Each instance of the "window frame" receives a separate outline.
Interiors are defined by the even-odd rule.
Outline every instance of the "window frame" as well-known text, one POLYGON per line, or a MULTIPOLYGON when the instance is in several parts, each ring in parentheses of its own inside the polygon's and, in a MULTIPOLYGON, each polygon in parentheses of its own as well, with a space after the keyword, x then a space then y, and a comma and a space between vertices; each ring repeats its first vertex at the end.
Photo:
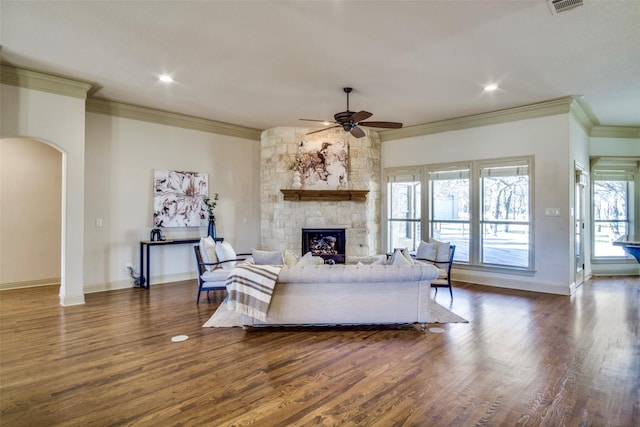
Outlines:
POLYGON ((626 235, 637 235, 640 231, 640 183, 640 158, 601 157, 592 163, 590 185, 591 221, 591 260, 595 263, 600 263, 612 261, 626 261, 631 260, 635 262, 635 258, 623 250, 621 255, 596 255, 597 226, 603 222, 614 222, 613 220, 596 220, 595 187, 597 182, 610 181, 618 181, 627 182, 626 201, 626 220, 619 220, 615 222, 626 223, 626 235), (619 180, 611 179, 619 176, 619 180), (631 188, 628 187, 631 182, 631 188))
MULTIPOLYGON (((422 192, 421 239, 427 241, 432 235, 431 188, 430 173, 450 171, 468 167, 469 171, 469 258, 468 262, 456 260, 457 267, 500 272, 500 271, 518 274, 531 275, 535 273, 535 198, 535 161, 534 156, 518 156, 518 157, 487 159, 462 162, 423 165, 410 168, 388 168, 384 170, 384 188, 383 201, 386 215, 383 222, 383 247, 389 249, 389 220, 390 200, 386 190, 390 177, 404 173, 420 171, 421 186, 422 192), (481 168, 508 166, 516 166, 526 164, 528 172, 528 213, 526 221, 517 221, 522 225, 528 225, 527 266, 523 266, 483 263, 481 261, 482 205, 481 207, 480 172, 481 168)), ((456 219, 456 223, 464 222, 456 219)))

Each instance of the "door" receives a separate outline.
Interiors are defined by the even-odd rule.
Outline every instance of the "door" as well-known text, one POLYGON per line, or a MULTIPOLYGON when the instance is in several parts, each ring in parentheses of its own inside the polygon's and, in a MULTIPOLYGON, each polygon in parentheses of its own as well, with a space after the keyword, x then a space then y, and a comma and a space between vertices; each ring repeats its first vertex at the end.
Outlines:
POLYGON ((582 284, 584 280, 584 269, 585 265, 584 260, 584 225, 585 199, 586 175, 583 169, 576 166, 575 171, 575 187, 574 214, 575 244, 575 273, 574 282, 576 287, 582 284))

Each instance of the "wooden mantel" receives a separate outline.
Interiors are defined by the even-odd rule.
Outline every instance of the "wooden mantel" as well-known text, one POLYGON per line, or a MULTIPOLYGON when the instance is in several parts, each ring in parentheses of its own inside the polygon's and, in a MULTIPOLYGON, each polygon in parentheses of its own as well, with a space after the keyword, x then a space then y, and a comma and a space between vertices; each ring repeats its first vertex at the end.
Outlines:
POLYGON ((351 201, 362 202, 366 201, 366 197, 369 190, 311 190, 289 189, 281 189, 280 191, 283 193, 285 201, 351 201))

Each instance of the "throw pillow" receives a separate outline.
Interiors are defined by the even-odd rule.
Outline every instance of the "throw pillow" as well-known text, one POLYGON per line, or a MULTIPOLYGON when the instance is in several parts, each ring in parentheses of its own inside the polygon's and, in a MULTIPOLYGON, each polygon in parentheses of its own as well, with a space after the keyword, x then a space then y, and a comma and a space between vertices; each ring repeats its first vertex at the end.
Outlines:
MULTIPOLYGON (((211 236, 206 236, 208 237, 201 238, 199 246, 202 259, 203 263, 217 263, 218 259, 216 253, 216 244, 211 236)), ((213 271, 218 266, 206 266, 207 271, 213 271)))
POLYGON ((414 261, 409 252, 407 248, 405 248, 401 250, 402 255, 408 260, 410 265, 414 265, 414 261))
POLYGON ((416 253, 416 257, 421 259, 432 260, 436 260, 437 253, 436 244, 433 242, 428 243, 424 241, 421 241, 417 249, 416 253))
POLYGON ((402 250, 403 249, 397 248, 392 255, 389 264, 392 265, 411 265, 411 262, 403 255, 402 250))
POLYGON ((254 249, 252 247, 252 257, 255 264, 272 265, 284 265, 284 260, 283 253, 280 251, 265 251, 254 249))
POLYGON ((435 239, 430 239, 430 242, 435 243, 436 247, 436 259, 435 257, 436 262, 448 262, 450 257, 450 242, 442 242, 435 239))
POLYGON ((297 264, 299 260, 297 256, 291 252, 287 250, 284 254, 284 261, 285 265, 290 266, 296 265, 297 264))
MULTIPOLYGON (((219 243, 215 245, 215 251, 219 262, 236 259, 236 253, 232 246, 228 242, 224 241, 219 243)), ((231 269, 236 265, 236 261, 229 261, 231 262, 226 262, 220 265, 224 269, 231 269)))
POLYGON ((313 256, 311 252, 307 252, 303 257, 301 257, 297 264, 298 265, 319 265, 324 264, 324 262, 323 258, 315 256, 313 256))

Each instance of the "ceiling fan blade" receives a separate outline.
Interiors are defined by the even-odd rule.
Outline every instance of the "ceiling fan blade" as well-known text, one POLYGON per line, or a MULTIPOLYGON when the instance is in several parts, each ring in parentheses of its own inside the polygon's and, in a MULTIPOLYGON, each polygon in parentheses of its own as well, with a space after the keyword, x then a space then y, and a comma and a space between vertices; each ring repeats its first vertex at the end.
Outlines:
POLYGON ((307 133, 306 135, 308 135, 325 131, 331 129, 341 127, 340 125, 336 125, 338 126, 333 126, 326 128, 325 128, 318 130, 307 133))
POLYGON ((403 124, 401 123, 396 122, 374 121, 369 121, 367 122, 359 122, 359 125, 368 126, 368 127, 385 128, 394 128, 392 129, 402 128, 403 124))
POLYGON ((349 117, 349 121, 354 122, 360 122, 361 120, 365 120, 373 115, 372 113, 365 111, 360 111, 353 114, 349 117))
POLYGON ((365 136, 365 132, 360 128, 356 126, 351 131, 351 133, 354 137, 359 138, 363 137, 365 136))

